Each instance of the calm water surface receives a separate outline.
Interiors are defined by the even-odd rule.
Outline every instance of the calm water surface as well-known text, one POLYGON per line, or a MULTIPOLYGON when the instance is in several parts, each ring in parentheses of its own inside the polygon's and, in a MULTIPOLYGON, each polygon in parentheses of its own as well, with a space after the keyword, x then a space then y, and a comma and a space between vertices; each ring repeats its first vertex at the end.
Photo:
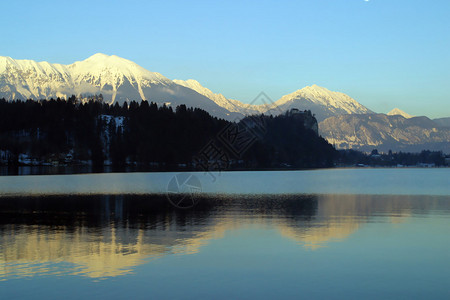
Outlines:
MULTIPOLYGON (((450 168, 414 168, 408 169, 326 169, 306 171, 222 172, 218 173, 190 172, 201 181, 202 193, 211 194, 352 194, 421 195, 450 195, 450 168)), ((0 195, 36 195, 101 194, 135 194, 166 193, 168 184, 177 173, 168 172, 162 173, 115 173, 60 175, 0 176, 0 195)))
POLYGON ((46 176, 0 177, 0 299, 125 299, 254 299, 258 298, 307 299, 450 299, 450 201, 448 169, 424 169, 390 170, 375 169, 371 170, 331 170, 292 172, 224 172, 213 181, 209 175, 198 174, 204 193, 196 194, 200 201, 193 209, 179 210, 170 205, 165 196, 155 194, 165 190, 173 174, 109 174, 46 176))

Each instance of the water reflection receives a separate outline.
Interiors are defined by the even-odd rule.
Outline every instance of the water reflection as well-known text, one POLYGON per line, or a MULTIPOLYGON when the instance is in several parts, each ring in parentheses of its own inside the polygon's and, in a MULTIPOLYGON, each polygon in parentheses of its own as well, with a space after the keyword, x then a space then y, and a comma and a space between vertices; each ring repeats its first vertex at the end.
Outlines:
POLYGON ((73 174, 100 173, 123 172, 146 172, 155 171, 154 168, 144 167, 131 166, 119 167, 105 166, 101 167, 96 167, 89 165, 51 165, 47 166, 0 166, 0 176, 23 175, 50 175, 73 174))
POLYGON ((197 207, 191 210, 178 210, 172 207, 163 196, 113 195, 109 196, 35 197, 0 198, 0 280, 40 275, 80 275, 96 278, 105 278, 129 274, 137 266, 166 255, 186 255, 197 253, 212 240, 223 238, 226 232, 250 227, 256 225, 260 228, 276 229, 281 235, 299 243, 299 250, 316 250, 331 243, 345 240, 368 222, 404 222, 411 216, 424 216, 436 212, 449 214, 450 204, 448 197, 414 196, 303 195, 293 196, 280 195, 264 196, 215 197, 202 199, 197 207))

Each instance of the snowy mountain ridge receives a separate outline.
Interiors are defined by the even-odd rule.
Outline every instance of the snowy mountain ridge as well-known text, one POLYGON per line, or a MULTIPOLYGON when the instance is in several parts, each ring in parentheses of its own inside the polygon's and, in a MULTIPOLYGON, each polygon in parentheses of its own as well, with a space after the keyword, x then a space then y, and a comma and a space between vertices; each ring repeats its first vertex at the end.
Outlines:
POLYGON ((334 115, 351 114, 364 114, 373 113, 373 112, 344 93, 331 91, 323 87, 318 86, 314 84, 314 85, 303 88, 280 98, 275 104, 279 108, 284 111, 293 108, 297 108, 308 109, 315 113, 318 120, 320 121, 334 115))
POLYGON ((104 101, 110 103, 137 100, 149 100, 160 104, 164 103, 172 105, 185 104, 189 106, 202 108, 214 115, 230 119, 232 115, 239 116, 262 113, 277 113, 293 108, 304 110, 308 109, 314 112, 319 121, 330 115, 352 113, 369 113, 369 110, 345 94, 331 91, 325 88, 314 85, 310 87, 306 87, 291 94, 284 96, 272 105, 254 105, 243 103, 237 100, 227 98, 221 94, 215 93, 203 86, 197 80, 171 80, 156 72, 149 71, 129 60, 113 55, 97 53, 85 60, 66 65, 28 60, 15 60, 9 57, 0 57, 0 97, 8 100, 17 99, 30 99, 67 98, 72 95, 91 94, 103 94, 104 101), (268 111, 275 106, 279 106, 276 111, 268 111))
POLYGON ((290 94, 283 97, 277 101, 278 105, 281 105, 299 98, 303 98, 309 100, 314 103, 324 105, 328 105, 336 108, 340 108, 344 109, 348 113, 355 113, 360 107, 359 103, 347 95, 339 92, 333 92, 323 87, 317 86, 315 83, 314 85, 305 87, 290 94), (352 103, 351 107, 347 106, 352 103))
POLYGON ((256 105, 247 104, 237 100, 227 98, 221 94, 215 93, 200 84, 197 80, 191 79, 185 80, 181 80, 175 79, 174 82, 178 84, 194 90, 199 93, 212 100, 220 106, 224 107, 231 112, 236 112, 248 115, 260 113, 264 113, 267 109, 264 107, 256 105))
POLYGON ((70 65, 54 64, 46 62, 37 62, 30 60, 15 60, 9 57, 0 57, 0 97, 9 100, 22 99, 47 99, 60 97, 66 99, 72 95, 89 95, 102 94, 104 101, 111 104, 116 102, 121 103, 133 100, 145 100, 152 101, 160 105, 165 104, 173 106, 184 104, 190 107, 198 107, 204 109, 214 116, 227 119, 234 119, 242 114, 231 112, 217 104, 212 100, 189 88, 177 84, 159 73, 149 71, 131 61, 117 56, 98 53, 82 61, 78 61, 70 65))
POLYGON ((138 90, 140 98, 147 100, 142 88, 154 84, 161 84, 166 85, 172 82, 159 73, 151 72, 130 61, 114 55, 110 56, 104 54, 98 53, 83 61, 79 61, 69 65, 53 64, 46 62, 37 62, 30 60, 15 60, 9 57, 0 57, 0 81, 2 85, 0 92, 11 93, 4 98, 16 99, 17 98, 34 99, 54 97, 67 97, 73 94, 77 95, 81 93, 104 93, 110 96, 111 104, 115 101, 119 87, 127 82, 138 90))
POLYGON ((127 82, 137 89, 142 100, 147 100, 146 96, 143 91, 143 87, 148 87, 154 84, 160 84, 167 85, 172 82, 160 74, 155 72, 151 72, 141 67, 133 62, 114 55, 109 56, 104 54, 98 53, 83 61, 76 62, 68 66, 73 78, 75 85, 81 85, 84 81, 98 87, 102 90, 109 86, 112 88, 112 102, 114 102, 117 95, 117 88, 127 82))

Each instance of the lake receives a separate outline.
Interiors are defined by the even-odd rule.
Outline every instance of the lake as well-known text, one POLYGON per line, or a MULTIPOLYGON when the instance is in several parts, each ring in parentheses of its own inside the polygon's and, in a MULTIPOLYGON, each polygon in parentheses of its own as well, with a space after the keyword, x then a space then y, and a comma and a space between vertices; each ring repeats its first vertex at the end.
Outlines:
POLYGON ((330 169, 303 171, 194 173, 126 173, 24 176, 0 176, 0 299, 124 299, 274 299, 355 299, 450 299, 450 169, 330 169), (183 209, 173 206, 188 204, 183 209))

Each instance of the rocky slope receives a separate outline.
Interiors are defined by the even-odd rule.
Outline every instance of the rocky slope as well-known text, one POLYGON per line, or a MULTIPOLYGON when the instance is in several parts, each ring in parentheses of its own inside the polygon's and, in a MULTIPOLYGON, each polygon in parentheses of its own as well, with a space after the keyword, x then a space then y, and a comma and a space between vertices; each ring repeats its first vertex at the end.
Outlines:
POLYGON ((369 115, 345 115, 330 117, 320 123, 319 128, 320 134, 339 149, 357 149, 365 151, 369 151, 376 148, 381 151, 387 152, 388 150, 397 151, 420 151, 425 149, 430 150, 439 150, 450 154, 450 128, 443 128, 433 121, 426 117, 419 117, 405 118, 399 115, 390 116, 383 114, 371 114, 369 115))

